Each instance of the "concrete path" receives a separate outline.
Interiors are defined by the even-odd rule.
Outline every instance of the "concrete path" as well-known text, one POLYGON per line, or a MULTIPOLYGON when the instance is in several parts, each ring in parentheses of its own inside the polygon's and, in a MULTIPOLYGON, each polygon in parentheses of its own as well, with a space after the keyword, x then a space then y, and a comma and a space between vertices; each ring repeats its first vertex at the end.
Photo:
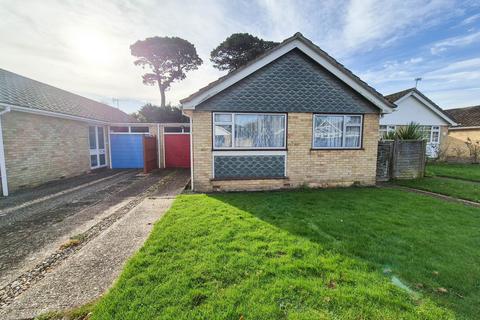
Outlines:
POLYGON ((105 171, 97 174, 81 176, 64 181, 60 181, 19 193, 0 201, 0 289, 19 275, 37 264, 72 237, 86 230, 96 223, 105 216, 109 215, 111 210, 123 205, 131 199, 141 193, 159 180, 165 172, 145 176, 138 171, 105 171))
MULTIPOLYGON (((119 274, 125 261, 141 246, 151 230, 153 223, 159 219, 171 205, 175 196, 182 191, 189 179, 189 173, 185 171, 173 171, 165 174, 143 194, 141 201, 123 215, 119 219, 88 242, 75 253, 47 272, 44 277, 18 296, 0 311, 0 319, 29 319, 47 311, 70 308, 84 304, 95 299, 105 292, 119 274)), ((113 216, 122 210, 121 203, 105 211, 108 219, 108 212, 113 216)), ((135 201, 130 198, 130 202, 135 201)))

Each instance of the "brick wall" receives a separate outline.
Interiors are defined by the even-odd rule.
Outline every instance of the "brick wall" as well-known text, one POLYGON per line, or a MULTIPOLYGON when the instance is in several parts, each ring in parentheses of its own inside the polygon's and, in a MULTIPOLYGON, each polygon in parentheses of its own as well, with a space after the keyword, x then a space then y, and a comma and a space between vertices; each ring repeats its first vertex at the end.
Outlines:
MULTIPOLYGON (((11 112, 2 116, 2 124, 9 190, 13 191, 24 186, 32 186, 63 177, 78 175, 90 170, 88 135, 88 124, 80 122, 17 112, 11 112)), ((108 151, 107 139, 105 139, 106 148, 108 151)))
POLYGON ((376 114, 365 114, 364 118, 363 139, 363 148, 359 150, 312 150, 312 113, 288 113, 287 162, 287 179, 212 181, 212 124, 211 113, 206 111, 193 111, 193 145, 194 175, 193 182, 195 190, 205 192, 216 190, 248 190, 275 189, 285 187, 298 187, 304 185, 313 187, 346 186, 357 183, 363 185, 375 185, 379 116, 376 114))

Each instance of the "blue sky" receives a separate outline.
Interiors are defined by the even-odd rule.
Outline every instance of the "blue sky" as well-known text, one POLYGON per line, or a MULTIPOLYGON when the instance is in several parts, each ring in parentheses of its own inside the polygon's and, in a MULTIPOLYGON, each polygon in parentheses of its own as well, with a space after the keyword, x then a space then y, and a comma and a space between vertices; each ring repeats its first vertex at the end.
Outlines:
POLYGON ((415 77, 423 77, 418 87, 441 107, 448 108, 480 104, 480 1, 424 0, 378 1, 374 0, 330 1, 288 1, 274 0, 236 1, 230 0, 166 1, 145 0, 129 1, 99 1, 27 0, 23 1, 1 0, 0 13, 0 38, 2 45, 0 52, 0 67, 119 107, 130 113, 146 102, 159 103, 160 96, 156 88, 143 85, 141 81, 142 69, 134 66, 129 51, 129 45, 137 40, 152 36, 178 36, 188 40, 195 45, 204 63, 199 69, 188 74, 186 80, 174 84, 167 93, 167 100, 174 103, 224 74, 213 68, 209 60, 209 52, 228 36, 236 32, 248 32, 268 40, 281 41, 299 31, 383 94, 390 93, 414 86, 415 77))

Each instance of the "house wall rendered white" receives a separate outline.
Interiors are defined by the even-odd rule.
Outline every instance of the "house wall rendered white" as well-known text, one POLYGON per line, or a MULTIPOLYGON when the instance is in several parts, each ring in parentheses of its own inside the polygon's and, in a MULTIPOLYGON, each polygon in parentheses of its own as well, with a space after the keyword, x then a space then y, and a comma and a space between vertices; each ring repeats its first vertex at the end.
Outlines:
POLYGON ((449 125, 447 121, 443 119, 428 107, 423 104, 423 103, 413 96, 409 96, 402 99, 400 99, 398 103, 396 101, 397 107, 395 111, 389 114, 384 114, 380 120, 380 125, 407 125, 412 122, 422 125, 441 126, 449 125))

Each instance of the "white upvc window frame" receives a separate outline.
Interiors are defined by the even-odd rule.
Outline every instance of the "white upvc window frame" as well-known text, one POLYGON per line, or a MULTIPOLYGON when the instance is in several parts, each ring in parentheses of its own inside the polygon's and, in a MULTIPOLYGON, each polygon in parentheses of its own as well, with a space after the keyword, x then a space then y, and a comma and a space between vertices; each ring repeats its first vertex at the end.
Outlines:
POLYGON ((139 123, 139 125, 117 126, 109 126, 109 130, 108 128, 110 134, 131 134, 146 135, 150 134, 150 127, 145 125, 141 125, 141 123, 139 123), (118 132, 112 131, 112 127, 124 127, 128 128, 128 131, 126 132, 118 132), (148 131, 146 132, 132 132, 132 127, 140 127, 147 128, 148 131))
POLYGON ((315 150, 361 150, 363 147, 363 124, 364 118, 363 114, 313 114, 312 119, 312 135, 311 148, 315 150), (324 116, 343 116, 342 140, 342 147, 315 147, 315 118, 324 116), (346 131, 346 127, 360 127, 359 147, 345 147, 346 131), (352 116, 356 116, 360 117, 360 123, 353 125, 347 125, 345 121, 346 117, 350 117, 352 116))
POLYGON ((434 144, 438 144, 440 143, 440 139, 441 131, 440 126, 437 126, 433 125, 435 126, 431 126, 430 143, 434 144), (433 137, 434 133, 438 133, 438 140, 436 141, 434 141, 433 137))
POLYGON ((90 159, 89 157, 90 167, 92 169, 96 169, 106 167, 108 166, 108 163, 106 155, 106 145, 107 141, 106 136, 106 131, 104 126, 93 125, 89 125, 89 131, 91 126, 95 131, 95 149, 91 149, 90 146, 90 131, 89 134, 89 151, 90 159), (102 128, 103 138, 103 148, 99 148, 99 129, 102 128), (96 166, 92 166, 91 160, 91 156, 96 156, 97 161, 97 165, 96 166), (100 155, 104 155, 105 159, 105 164, 101 165, 100 164, 100 155))
POLYGON ((426 127, 427 129, 428 127, 430 132, 428 138, 427 143, 434 144, 439 144, 441 137, 440 139, 441 130, 439 125, 421 125, 421 128, 422 132, 425 131, 426 127), (433 141, 433 134, 435 133, 433 132, 438 133, 438 141, 433 141))
POLYGON ((212 146, 213 150, 239 150, 237 151, 246 150, 287 150, 287 113, 269 113, 257 112, 253 113, 245 112, 212 112, 212 146), (235 115, 245 115, 274 115, 279 116, 279 115, 284 117, 284 128, 283 147, 235 147, 235 115), (232 129, 231 138, 231 147, 215 147, 215 125, 230 125, 232 129), (231 115, 231 122, 227 122, 215 121, 215 115, 231 115))

